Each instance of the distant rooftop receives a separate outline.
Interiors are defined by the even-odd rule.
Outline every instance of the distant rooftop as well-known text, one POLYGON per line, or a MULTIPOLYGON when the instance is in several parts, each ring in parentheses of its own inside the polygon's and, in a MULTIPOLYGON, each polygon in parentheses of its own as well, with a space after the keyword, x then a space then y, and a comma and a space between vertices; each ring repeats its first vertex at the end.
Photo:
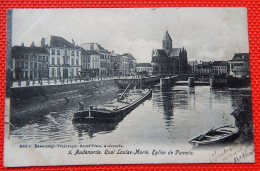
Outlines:
POLYGON ((60 47, 71 48, 75 48, 75 45, 71 43, 62 37, 56 36, 51 36, 50 41, 50 47, 60 47))
POLYGON ((136 67, 151 67, 153 66, 149 63, 138 63, 137 62, 136 67))
POLYGON ((12 46, 11 52, 14 53, 44 53, 48 54, 48 51, 44 48, 34 46, 32 47, 18 46, 14 46, 13 48, 12 46))
POLYGON ((85 43, 80 46, 86 50, 90 50, 101 51, 108 51, 106 49, 99 44, 97 43, 85 43))

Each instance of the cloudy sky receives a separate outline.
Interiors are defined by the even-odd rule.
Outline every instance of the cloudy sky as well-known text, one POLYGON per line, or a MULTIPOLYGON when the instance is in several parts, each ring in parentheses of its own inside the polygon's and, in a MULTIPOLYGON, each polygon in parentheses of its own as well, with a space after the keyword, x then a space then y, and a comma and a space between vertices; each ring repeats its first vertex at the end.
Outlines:
POLYGON ((12 45, 20 45, 23 41, 27 47, 33 41, 38 45, 41 38, 52 35, 61 36, 70 41, 73 39, 79 45, 90 42, 95 42, 101 44, 105 49, 112 50, 119 54, 126 53, 132 53, 138 62, 150 62, 152 49, 160 49, 162 39, 167 29, 173 40, 173 47, 186 47, 188 54, 188 60, 227 60, 231 58, 235 52, 248 52, 247 12, 245 8, 157 8, 153 9, 147 8, 141 8, 137 9, 29 9, 14 9, 13 16, 12 45))

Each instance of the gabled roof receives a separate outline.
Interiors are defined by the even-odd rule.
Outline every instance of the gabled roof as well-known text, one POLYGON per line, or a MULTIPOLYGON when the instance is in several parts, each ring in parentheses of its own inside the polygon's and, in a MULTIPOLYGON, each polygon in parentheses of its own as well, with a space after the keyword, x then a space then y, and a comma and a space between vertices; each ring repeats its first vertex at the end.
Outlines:
POLYGON ((166 53, 163 49, 156 49, 153 51, 153 55, 151 56, 157 56, 164 57, 168 57, 168 55, 166 53))
POLYGON ((124 53, 126 54, 122 54, 128 56, 130 60, 136 60, 131 53, 124 53))
POLYGON ((151 67, 153 66, 149 63, 138 63, 137 62, 136 67, 151 67))
POLYGON ((85 43, 80 46, 80 47, 84 48, 85 50, 89 50, 104 51, 108 51, 106 49, 99 44, 97 43, 85 43))
POLYGON ((171 40, 172 42, 172 40, 167 30, 166 31, 166 32, 163 38, 163 40, 171 40))
POLYGON ((249 66, 234 66, 233 70, 231 71, 236 72, 249 72, 250 70, 249 66))
POLYGON ((83 55, 94 55, 92 54, 96 55, 100 55, 98 52, 90 50, 86 50, 82 48, 81 47, 81 51, 83 55))
POLYGON ((11 48, 11 52, 14 53, 43 53, 48 54, 48 52, 45 48, 33 46, 33 47, 17 46, 15 46, 11 48))
POLYGON ((58 47, 71 48, 75 48, 75 45, 71 43, 62 37, 56 36, 51 36, 50 41, 50 47, 58 47))
POLYGON ((175 57, 179 56, 179 54, 181 50, 181 48, 172 48, 168 53, 170 58, 171 57, 175 57))
POLYGON ((242 61, 249 62, 249 53, 235 53, 232 60, 229 61, 242 61))

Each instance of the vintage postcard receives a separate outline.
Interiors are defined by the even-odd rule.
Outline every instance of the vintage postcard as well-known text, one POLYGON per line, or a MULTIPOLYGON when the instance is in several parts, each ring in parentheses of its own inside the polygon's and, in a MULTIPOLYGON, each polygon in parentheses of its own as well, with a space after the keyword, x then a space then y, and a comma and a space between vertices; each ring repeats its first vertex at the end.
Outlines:
POLYGON ((112 164, 179 163, 253 163, 255 159, 253 136, 252 110, 250 76, 250 58, 248 42, 247 15, 247 8, 133 8, 131 9, 13 9, 7 11, 6 98, 4 156, 4 165, 8 167, 25 166, 112 164))

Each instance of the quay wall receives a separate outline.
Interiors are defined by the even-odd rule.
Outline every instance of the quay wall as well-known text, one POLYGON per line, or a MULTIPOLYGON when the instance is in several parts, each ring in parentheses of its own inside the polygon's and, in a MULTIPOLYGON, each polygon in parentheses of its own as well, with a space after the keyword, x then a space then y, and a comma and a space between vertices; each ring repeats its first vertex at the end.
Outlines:
POLYGON ((229 87, 233 88, 240 87, 246 87, 250 86, 250 78, 248 77, 244 77, 240 78, 236 77, 228 77, 223 78, 219 77, 221 78, 210 78, 210 86, 213 87, 229 87))
POLYGON ((74 101, 81 98, 88 97, 94 98, 100 95, 100 97, 95 100, 100 101, 104 100, 106 95, 109 94, 108 96, 112 97, 119 89, 114 81, 115 80, 101 80, 97 81, 91 81, 78 83, 68 84, 54 85, 34 86, 11 88, 11 94, 10 101, 11 105, 10 107, 11 115, 10 113, 11 120, 18 117, 29 116, 31 113, 39 115, 42 113, 38 112, 47 108, 52 107, 56 105, 60 105, 69 103, 74 100, 74 101))

